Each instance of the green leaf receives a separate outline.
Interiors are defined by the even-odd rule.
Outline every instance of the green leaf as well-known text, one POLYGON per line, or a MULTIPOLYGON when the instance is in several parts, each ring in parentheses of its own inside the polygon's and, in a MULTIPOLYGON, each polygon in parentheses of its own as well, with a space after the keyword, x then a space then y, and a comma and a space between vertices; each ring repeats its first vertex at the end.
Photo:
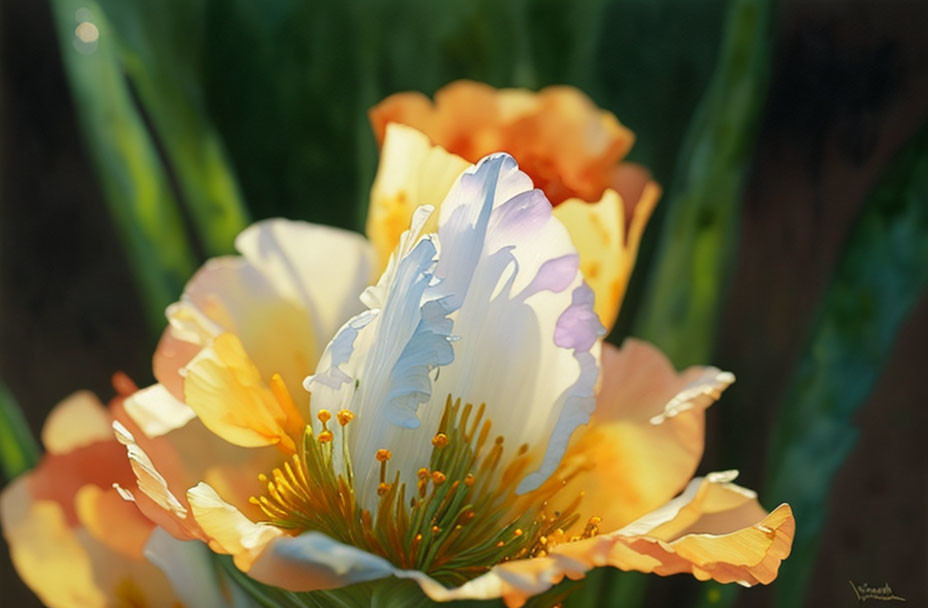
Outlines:
POLYGON ((205 0, 162 0, 158 2, 139 0, 99 0, 117 40, 119 61, 136 92, 146 115, 151 121, 170 168, 177 180, 181 203, 189 210, 195 232, 206 256, 214 256, 232 253, 234 238, 249 222, 238 184, 217 131, 207 116, 202 80, 203 46, 205 42, 205 0))
POLYGON ((157 150, 135 105, 118 57, 115 35, 98 4, 85 0, 52 0, 51 5, 64 65, 83 134, 96 168, 106 201, 139 285, 149 322, 155 331, 164 326, 163 311, 179 294, 184 283, 196 267, 196 261, 186 239, 182 217, 157 150))
POLYGON ((723 291, 727 281, 738 223, 743 176, 751 158, 754 138, 767 87, 772 35, 773 3, 769 0, 734 0, 730 6, 716 71, 690 127, 665 204, 667 208, 657 254, 634 333, 658 345, 678 367, 704 362, 711 355, 723 291))
POLYGON ((0 384, 0 468, 5 479, 9 481, 20 474, 35 467, 41 455, 40 449, 24 417, 21 408, 4 384, 0 384))
POLYGON ((792 504, 798 526, 791 557, 783 564, 777 584, 777 607, 799 606, 812 570, 827 509, 831 481, 856 443, 858 432, 852 418, 872 390, 888 358, 899 328, 928 285, 928 124, 904 148, 881 179, 850 234, 817 315, 798 367, 784 394, 770 445, 768 483, 764 497, 792 504))

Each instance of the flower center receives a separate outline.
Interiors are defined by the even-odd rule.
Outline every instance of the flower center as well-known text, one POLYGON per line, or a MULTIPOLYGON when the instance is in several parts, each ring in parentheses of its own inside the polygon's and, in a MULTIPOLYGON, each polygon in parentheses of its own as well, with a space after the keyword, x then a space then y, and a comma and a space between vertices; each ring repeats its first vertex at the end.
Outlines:
MULTIPOLYGON (((356 498, 347 432, 355 416, 348 410, 337 412, 336 419, 343 431, 338 447, 328 426, 333 414, 323 409, 316 414, 322 428, 316 435, 308 424, 295 454, 269 476, 259 476, 266 489, 265 494, 250 499, 260 507, 271 524, 298 534, 312 529, 384 557, 400 567, 419 569, 446 583, 459 583, 478 575, 495 564, 512 559, 543 555, 551 544, 568 539, 567 532, 581 519, 576 511, 582 496, 578 495, 561 510, 549 509, 549 502, 578 471, 553 478, 534 491, 518 497, 514 491, 531 462, 528 445, 522 444, 511 457, 505 455, 503 436, 490 440, 492 424, 485 416, 485 403, 476 408, 448 396, 438 428, 432 438, 431 460, 417 471, 417 478, 407 484, 398 471, 390 475, 391 450, 378 449, 375 456, 380 468, 377 506, 374 513, 362 508, 356 498), (340 450, 341 467, 336 466, 336 450, 340 450)), ((590 518, 580 537, 588 537, 598 533, 598 518, 590 518)))

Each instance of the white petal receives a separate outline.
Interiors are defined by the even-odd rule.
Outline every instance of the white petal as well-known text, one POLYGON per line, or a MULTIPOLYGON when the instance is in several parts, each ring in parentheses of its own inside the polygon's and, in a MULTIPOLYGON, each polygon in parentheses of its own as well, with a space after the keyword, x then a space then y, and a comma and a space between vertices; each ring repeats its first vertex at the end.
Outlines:
POLYGON ((273 283, 282 294, 304 304, 305 308, 313 313, 316 323, 316 335, 323 341, 327 340, 348 317, 362 310, 357 297, 372 279, 374 260, 370 245, 363 237, 353 232, 301 222, 278 219, 272 219, 255 223, 236 237, 236 248, 273 283))
POLYGON ((156 384, 138 391, 125 400, 124 405, 126 412, 144 433, 148 437, 152 438, 161 436, 171 431, 182 427, 196 417, 196 413, 188 406, 172 396, 162 384, 156 384))
POLYGON ((390 576, 395 570, 391 563, 382 558, 355 547, 338 542, 319 532, 308 532, 295 537, 282 537, 274 540, 249 569, 249 576, 264 583, 295 591, 306 591, 333 588, 390 576))
POLYGON ((227 605, 221 594, 211 560, 211 553, 206 545, 199 541, 179 541, 158 526, 151 534, 144 550, 145 557, 162 571, 170 582, 176 595, 187 606, 209 608, 222 608, 227 605))

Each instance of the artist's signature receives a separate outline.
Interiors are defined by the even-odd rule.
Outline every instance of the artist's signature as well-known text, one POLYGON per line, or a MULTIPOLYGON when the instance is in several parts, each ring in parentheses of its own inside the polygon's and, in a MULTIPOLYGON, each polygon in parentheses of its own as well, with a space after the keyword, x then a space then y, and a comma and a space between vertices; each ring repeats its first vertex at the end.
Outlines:
POLYGON ((850 580, 849 582, 860 604, 870 599, 884 601, 897 601, 906 602, 905 598, 895 594, 889 584, 885 583, 880 586, 876 586, 865 583, 856 583, 850 580))

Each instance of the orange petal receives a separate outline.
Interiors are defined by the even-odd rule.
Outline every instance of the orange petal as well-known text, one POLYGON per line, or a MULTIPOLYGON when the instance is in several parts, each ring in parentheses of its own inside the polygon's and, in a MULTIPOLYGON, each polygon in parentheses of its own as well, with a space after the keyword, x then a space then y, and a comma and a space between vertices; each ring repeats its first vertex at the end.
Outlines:
POLYGON ((585 494, 582 504, 584 512, 603 518, 601 529, 616 529, 667 502, 687 484, 698 465, 704 447, 704 411, 734 379, 732 375, 712 367, 694 367, 678 374, 669 361, 658 349, 642 341, 628 338, 620 349, 604 343, 602 353, 602 384, 591 423, 572 441, 564 462, 566 467, 592 468, 589 472, 577 476, 560 495, 571 496, 582 490, 585 494))
POLYGON ((418 92, 405 92, 392 95, 370 109, 368 113, 378 144, 382 146, 386 136, 387 124, 395 123, 409 126, 421 132, 428 134, 432 132, 432 102, 424 95, 418 92))
POLYGON ((598 200, 606 189, 614 184, 623 186, 623 197, 628 180, 615 178, 613 174, 622 166, 620 162, 634 142, 634 135, 610 113, 599 109, 586 95, 573 87, 550 87, 536 93, 523 89, 494 89, 484 84, 470 81, 456 81, 436 92, 433 103, 419 93, 404 93, 393 95, 371 110, 370 117, 376 135, 382 144, 387 123, 405 124, 423 132, 434 143, 472 163, 490 153, 504 151, 512 155, 554 205, 573 197, 588 201, 598 200))

